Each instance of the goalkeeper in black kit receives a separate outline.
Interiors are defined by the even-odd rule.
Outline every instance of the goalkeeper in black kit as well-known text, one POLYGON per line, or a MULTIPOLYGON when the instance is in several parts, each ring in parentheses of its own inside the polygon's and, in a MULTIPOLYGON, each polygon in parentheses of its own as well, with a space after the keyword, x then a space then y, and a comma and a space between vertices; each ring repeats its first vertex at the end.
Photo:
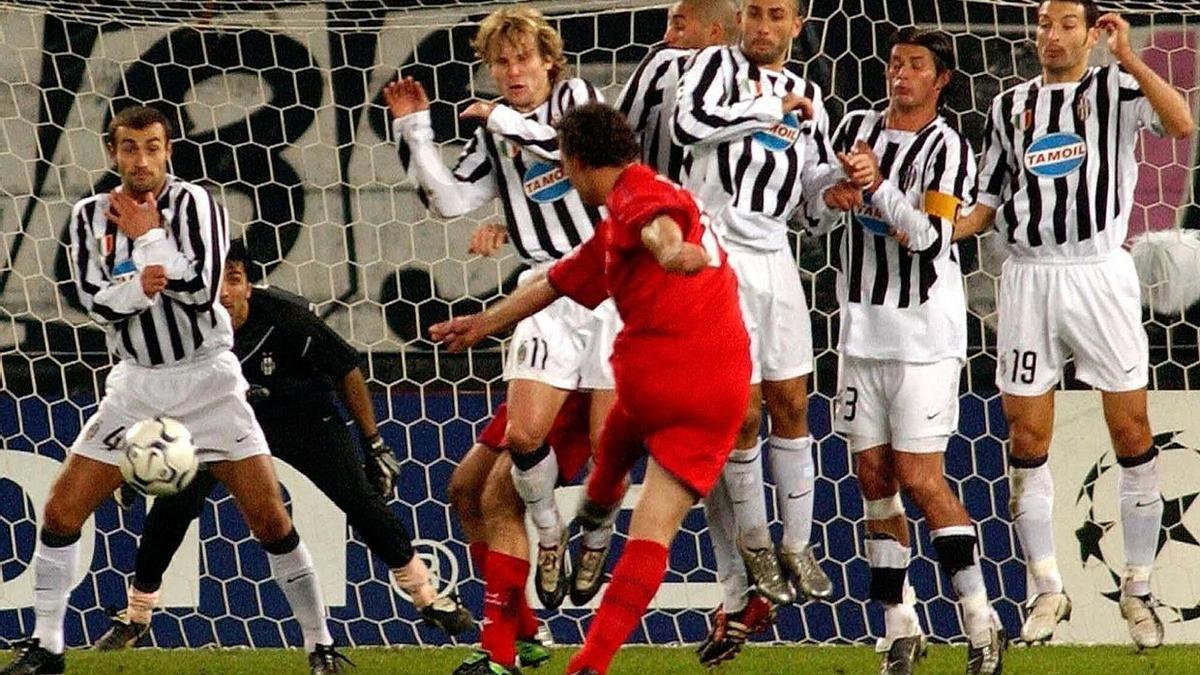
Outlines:
MULTIPOLYGON (((233 241, 225 265, 220 300, 232 317, 235 334, 234 350, 250 387, 247 397, 263 429, 271 452, 306 476, 347 515, 348 523, 357 530, 370 549, 390 567, 393 586, 407 593, 425 621, 453 636, 474 627, 474 620, 454 596, 438 597, 424 562, 414 554, 408 532, 387 505, 400 467, 393 451, 383 441, 377 429, 370 395, 358 366, 359 354, 313 312, 311 304, 302 297, 270 287, 252 287, 248 276, 249 260, 243 243, 233 241), (361 463, 352 438, 331 394, 337 393, 361 434, 366 463, 361 463)), ((126 609, 115 614, 111 628, 97 641, 96 648, 110 651, 130 646, 149 630, 150 617, 158 598, 163 575, 183 539, 191 521, 199 516, 217 480, 203 470, 185 490, 174 496, 155 499, 145 521, 126 609)))

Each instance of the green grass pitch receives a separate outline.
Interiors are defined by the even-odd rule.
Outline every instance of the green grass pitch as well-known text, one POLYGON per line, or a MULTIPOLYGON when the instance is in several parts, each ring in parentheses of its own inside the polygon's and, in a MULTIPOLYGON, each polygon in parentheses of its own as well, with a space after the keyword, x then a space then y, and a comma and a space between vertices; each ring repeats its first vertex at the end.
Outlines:
MULTIPOLYGON (((300 650, 169 650, 141 649, 119 653, 69 652, 67 672, 94 675, 262 675, 307 673, 305 657, 300 650)), ((1082 647, 1051 646, 1034 648, 1013 647, 1006 656, 1004 673, 1042 675, 1156 675, 1200 673, 1200 646, 1171 646, 1141 654, 1126 646, 1082 647)), ((737 659, 709 672, 714 675, 751 674, 776 675, 872 674, 878 671, 877 655, 868 647, 776 647, 754 646, 746 648, 737 659)), ((347 670, 348 675, 449 675, 467 653, 465 649, 396 648, 392 649, 352 649, 345 652, 358 666, 347 670)), ((664 675, 704 673, 690 648, 630 647, 623 649, 610 670, 610 675, 664 675)), ((959 674, 964 670, 965 646, 933 646, 918 670, 919 675, 959 674)), ((562 673, 574 648, 559 648, 550 662, 529 674, 554 675, 562 673)))

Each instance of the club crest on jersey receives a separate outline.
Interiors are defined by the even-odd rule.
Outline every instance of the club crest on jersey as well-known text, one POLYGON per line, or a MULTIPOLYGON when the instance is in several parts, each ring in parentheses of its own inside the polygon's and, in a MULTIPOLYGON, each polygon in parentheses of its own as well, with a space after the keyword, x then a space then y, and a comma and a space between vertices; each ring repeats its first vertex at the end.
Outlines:
POLYGON ((1029 171, 1042 178, 1060 178, 1074 173, 1084 161, 1087 153, 1086 142, 1076 134, 1068 133, 1053 133, 1034 140, 1025 154, 1025 166, 1029 171))
POLYGON ((766 129, 755 132, 753 138, 770 151, 782 151, 792 147, 800 135, 800 125, 798 117, 793 113, 789 112, 784 116, 783 120, 766 129))
POLYGON ((561 167, 547 162, 536 162, 528 168, 523 178, 524 191, 528 198, 537 203, 549 203, 559 200, 571 190, 571 186, 561 167))
POLYGON ((1082 122, 1086 122, 1091 112, 1090 102, 1085 98, 1081 98, 1076 105, 1075 108, 1077 119, 1082 122))
POLYGON ((264 376, 271 376, 275 369, 275 363, 272 354, 269 352, 265 352, 262 357, 260 363, 260 370, 264 376))
POLYGON ((884 236, 889 236, 891 228, 883 218, 881 211, 877 208, 871 205, 866 205, 854 211, 854 217, 863 228, 874 234, 884 236))
POLYGON ((907 192, 914 184, 916 180, 916 163, 913 162, 901 173, 899 181, 899 188, 901 192, 907 192))

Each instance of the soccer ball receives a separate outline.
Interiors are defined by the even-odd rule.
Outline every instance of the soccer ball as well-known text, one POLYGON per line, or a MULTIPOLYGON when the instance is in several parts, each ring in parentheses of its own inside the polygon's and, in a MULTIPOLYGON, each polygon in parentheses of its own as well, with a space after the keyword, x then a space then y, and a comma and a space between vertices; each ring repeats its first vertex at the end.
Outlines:
POLYGON ((143 494, 165 496, 176 494, 187 486, 195 476, 198 468, 196 453, 191 434, 179 421, 166 417, 156 417, 135 423, 126 433, 119 460, 119 467, 126 482, 143 494))

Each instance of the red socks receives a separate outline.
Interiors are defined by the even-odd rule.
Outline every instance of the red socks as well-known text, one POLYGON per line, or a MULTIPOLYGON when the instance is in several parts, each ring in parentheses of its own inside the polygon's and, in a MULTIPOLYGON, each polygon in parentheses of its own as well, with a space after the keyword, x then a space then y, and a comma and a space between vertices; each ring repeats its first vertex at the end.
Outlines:
POLYGON ((635 538, 627 542, 620 560, 616 566, 598 612, 588 631, 584 646, 571 660, 567 670, 573 672, 589 667, 605 674, 614 655, 640 621, 662 582, 666 568, 668 552, 660 543, 635 538))
POLYGON ((480 648, 489 653, 491 661, 510 668, 514 666, 516 657, 515 644, 518 626, 514 610, 517 603, 516 596, 523 593, 530 566, 528 561, 494 551, 489 551, 485 568, 485 590, 483 615, 484 619, 480 648))

